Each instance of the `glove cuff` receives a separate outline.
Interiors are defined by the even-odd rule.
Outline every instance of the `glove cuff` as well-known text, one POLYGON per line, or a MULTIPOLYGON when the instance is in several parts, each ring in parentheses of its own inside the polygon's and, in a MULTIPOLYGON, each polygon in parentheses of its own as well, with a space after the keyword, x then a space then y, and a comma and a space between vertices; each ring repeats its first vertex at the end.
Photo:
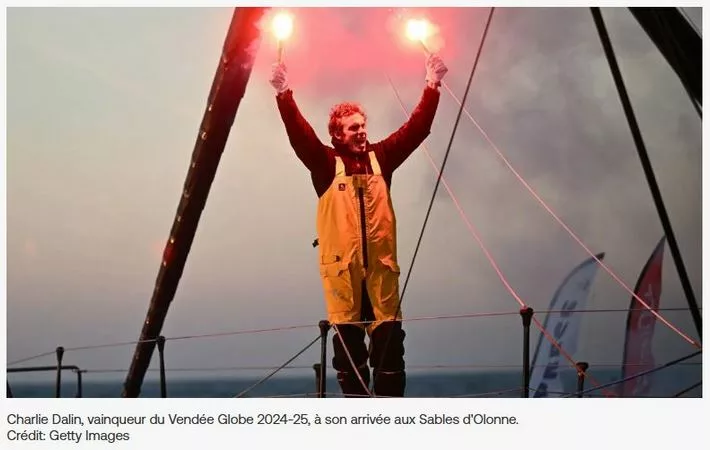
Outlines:
POLYGON ((428 73, 425 78, 425 81, 428 83, 440 84, 441 80, 435 73, 428 73))

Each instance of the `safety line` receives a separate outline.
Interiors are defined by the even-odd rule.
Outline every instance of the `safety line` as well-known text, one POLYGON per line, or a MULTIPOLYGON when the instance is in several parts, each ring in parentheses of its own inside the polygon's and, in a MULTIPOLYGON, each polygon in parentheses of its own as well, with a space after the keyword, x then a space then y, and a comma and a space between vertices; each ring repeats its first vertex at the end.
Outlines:
MULTIPOLYGON (((549 394, 553 394, 563 396, 561 395, 568 396, 564 398, 568 398, 575 397, 580 394, 576 390, 572 393, 568 392, 554 391, 545 391, 549 394)), ((598 394, 591 394, 584 397, 591 398, 607 398, 607 396, 598 394)), ((660 398, 657 396, 642 396, 634 396, 634 398, 660 398)), ((530 391, 537 391, 537 389, 532 389, 531 387, 530 391)))
MULTIPOLYGON (((235 335, 278 331, 310 328, 317 327, 317 325, 293 325, 295 326, 274 327, 270 328, 241 330, 208 334, 179 336, 166 338, 166 341, 171 340, 178 340, 196 338, 221 337, 235 335)), ((515 315, 519 315, 519 311, 504 311, 500 312, 468 313, 461 314, 445 315, 420 316, 400 319, 403 322, 408 322, 430 320, 438 320, 487 317, 515 315)), ((64 349, 65 353, 73 351, 90 349, 105 348, 127 345, 134 345, 138 343, 155 341, 157 339, 148 339, 141 341, 123 341, 112 343, 74 347, 69 347, 64 349)), ((48 356, 52 356, 56 354, 55 350, 16 360, 7 363, 7 367, 17 364, 48 356)), ((637 309, 584 309, 580 310, 576 310, 575 313, 591 313, 626 312, 637 309)), ((690 308, 660 308, 656 311, 688 311, 690 308)), ((535 313, 556 313, 569 312, 566 310, 554 310, 536 310, 535 313)), ((351 324, 358 324, 369 325, 377 321, 359 321, 357 322, 348 322, 351 324)), ((462 210, 460 210, 466 220, 468 220, 462 210)), ((449 190, 450 196, 454 194, 449 190)), ((120 371, 120 369, 115 369, 115 371, 120 371)))
MULTIPOLYGON (((271 328, 240 330, 235 331, 195 335, 187 335, 165 338, 166 341, 193 339, 228 336, 244 334, 254 334, 258 333, 302 329, 317 327, 317 325, 296 325, 295 326, 273 327, 271 328)), ((65 353, 72 351, 81 350, 104 348, 128 345, 133 345, 141 343, 155 342, 158 339, 146 339, 144 340, 125 341, 113 343, 64 348, 65 353)), ((47 356, 56 354, 56 350, 43 353, 34 356, 13 361, 8 363, 8 366, 47 356)))
MULTIPOLYGON (((477 364, 407 364, 407 370, 454 369, 519 369, 521 364, 477 364)), ((166 369, 166 372, 230 372, 256 370, 272 370, 277 366, 233 366, 231 367, 178 367, 166 369)), ((590 362, 587 372, 594 370, 595 368, 638 367, 648 367, 648 364, 638 363, 628 363, 590 362)), ((85 373, 118 373, 127 372, 129 369, 81 369, 85 373)), ((313 366, 288 366, 281 370, 313 370, 313 366)), ((684 362, 676 364, 678 366, 702 366, 703 362, 684 362)), ((547 367, 547 364, 531 364, 530 368, 541 367, 547 367)), ((150 372, 159 372, 160 368, 147 369, 150 372)), ((660 367, 660 365, 655 365, 652 367, 660 367)))
POLYGON ((8 366, 21 363, 47 356, 56 354, 56 351, 50 351, 52 352, 47 352, 43 353, 33 356, 17 360, 10 362, 7 364, 8 366))
POLYGON ((442 86, 446 89, 455 101, 462 107, 464 112, 473 124, 475 125, 503 162, 520 182, 540 204, 575 241, 615 280, 641 304, 662 322, 685 340, 698 348, 701 348, 700 344, 679 330, 654 310, 630 288, 586 246, 582 240, 570 229, 547 204, 518 172, 496 145, 463 105, 446 83, 442 82, 442 86))
MULTIPOLYGON (((407 370, 456 369, 516 369, 520 368, 521 364, 479 364, 474 363, 470 364, 407 364, 407 370)), ((230 366, 228 367, 220 366, 218 367, 189 367, 167 368, 165 372, 207 372, 212 371, 216 372, 225 371, 255 371, 272 370, 277 366, 230 366)), ((649 364, 637 363, 589 362, 588 372, 596 368, 640 367, 649 367, 649 364)), ((109 369, 99 368, 97 369, 81 369, 85 373, 120 373, 127 372, 128 369, 109 369)), ((304 365, 302 366, 292 365, 287 367, 282 368, 282 370, 313 370, 312 365, 304 365)), ((679 366, 701 366, 703 362, 684 362, 675 364, 679 366)), ((546 364, 531 364, 530 368, 546 367, 546 364)), ((157 368, 149 368, 148 371, 157 372, 161 370, 157 368)), ((659 367, 659 365, 653 365, 653 367, 659 367)), ((573 370, 573 368, 565 369, 566 370, 573 370)), ((331 365, 327 367, 334 369, 331 365)))
MULTIPOLYGON (((397 319, 401 322, 408 322, 428 320, 447 319, 473 318, 517 315, 521 314, 517 311, 515 312, 504 312, 482 313, 474 313, 450 315, 427 316, 397 319)), ((347 322, 347 324, 354 325, 365 325, 380 324, 386 322, 393 322, 390 320, 365 320, 361 321, 355 321, 347 322)))
POLYGON ((128 345, 132 345, 142 343, 154 342, 158 339, 147 339, 143 340, 129 341, 104 344, 91 345, 75 347, 67 348, 64 349, 65 353, 71 351, 92 349, 105 348, 121 346, 128 345))
POLYGON ((291 330, 311 328, 318 325, 296 325, 290 326, 268 328, 247 330, 229 332, 215 333, 196 335, 188 335, 170 338, 166 338, 166 341, 171 340, 178 340, 191 339, 215 337, 236 335, 243 334, 253 334, 267 332, 291 330))
MULTIPOLYGON (((255 333, 269 331, 275 331, 304 328, 309 328, 315 325, 302 325, 304 326, 299 326, 275 328, 256 330, 251 330, 236 332, 217 333, 211 334, 197 335, 185 336, 170 338, 166 338, 166 340, 174 340, 198 338, 223 336, 230 335, 255 333)), ((448 316, 429 317, 406 319, 410 321, 415 320, 426 320, 431 319, 452 318, 477 317, 500 315, 510 315, 519 314, 519 312, 513 312, 509 313, 487 313, 466 315, 448 316)), ((146 340, 140 341, 123 342, 110 344, 94 345, 90 346, 76 347, 65 349, 65 351, 91 349, 102 348, 125 345, 130 345, 143 342, 151 342, 156 340, 154 339, 148 339, 146 340)), ((283 365, 278 368, 271 374, 251 388, 252 389, 262 382, 265 381, 278 371, 282 369, 316 342, 321 337, 318 337, 301 351, 283 365)), ((693 344, 700 348, 699 344, 689 338, 666 321, 659 315, 655 314, 658 318, 681 336, 693 344)), ((38 358, 55 354, 55 351, 40 354, 29 358, 18 360, 8 363, 8 365, 12 365, 38 358)), ((629 290, 627 286, 617 278, 615 276, 603 263, 597 259, 597 262, 603 267, 624 287, 629 290)), ((443 180, 443 169, 446 162, 446 157, 448 157, 449 150, 447 148, 447 153, 443 163, 441 171, 438 178, 443 181, 448 190, 448 185, 445 180, 443 180)), ((622 311, 630 311, 627 309, 625 310, 599 310, 577 311, 575 312, 599 312, 622 311)), ((649 308, 638 296, 631 292, 634 297, 639 300, 639 302, 648 308, 653 314, 654 310, 649 308)), ((409 274, 408 274, 400 300, 400 304, 409 279, 409 274)), ((589 251, 579 239, 569 230, 568 230, 572 235, 582 245, 585 250, 589 251)), ((524 306, 524 302, 513 292, 514 296, 522 306, 524 306)), ((416 257, 416 250, 410 268, 410 273, 416 257)), ((451 191, 450 193, 458 208, 459 206, 457 200, 453 197, 453 193, 451 191)), ((631 378, 645 374, 658 369, 653 369, 653 370, 633 376, 631 378)), ((431 203, 427 215, 427 219, 425 219, 425 226, 431 210, 431 203)), ((449 86, 444 85, 451 95, 455 97, 448 87, 449 86)), ((508 287, 507 282, 501 273, 502 280, 508 287)), ((698 383, 695 385, 691 386, 688 390, 698 386, 702 383, 698 383)), ((548 211, 559 221, 556 215, 550 210, 548 211)), ((663 368, 668 366, 671 364, 664 364, 658 368, 663 368)), ((473 119, 463 107, 463 109, 472 121, 473 119)), ((436 193, 436 187, 432 199, 433 202, 436 193)), ((677 308, 677 310, 687 310, 687 308, 677 308)), ((451 141, 453 142, 454 135, 452 132, 451 141)), ((517 174, 513 168, 510 165, 509 168, 517 174)), ((492 16, 494 7, 493 9, 492 7, 490 15, 492 16)), ((537 197, 533 191, 533 193, 542 203, 542 200, 537 197)), ((563 222, 561 225, 567 229, 563 222)), ((459 112, 459 119, 461 114, 461 109, 459 112)), ((524 180, 520 180, 527 186, 524 180)), ((338 332, 338 334, 342 342, 342 338, 338 332)), ((595 389, 600 389, 605 386, 602 386, 595 389)), ((488 23, 486 26, 486 32, 488 28, 488 23)), ((495 270, 499 271, 496 265, 495 270)), ((550 311, 549 312, 559 312, 561 311, 550 311)), ((438 186, 439 180, 437 180, 437 188, 438 186)), ((547 207, 543 201, 543 206, 547 207)), ((544 333, 544 328, 540 330, 544 333)), ((481 42, 481 47, 482 49, 483 42, 481 42)), ((424 228, 422 228, 422 233, 423 235, 424 228)), ((629 377, 622 382, 630 379, 629 377)), ((451 143, 450 141, 449 148, 450 150, 451 143)), ((420 243, 422 238, 420 234, 420 243)), ((416 248, 419 249, 419 243, 416 248)), ((360 381, 364 383, 361 377, 360 381)), ((489 15, 489 23, 491 18, 489 15)), ((543 311, 535 311, 538 312, 545 312, 543 311)), ((541 327, 541 326, 538 322, 538 326, 541 327)), ((695 354, 690 356, 690 357, 695 356, 695 354)), ((514 366, 519 368, 519 365, 514 366)), ((485 38, 485 31, 484 33, 484 40, 485 38)), ((464 94, 464 101, 466 97, 464 94)), ((349 360, 353 363, 352 359, 349 360)), ((458 123, 458 117, 457 119, 457 125, 458 123)), ((487 250, 483 250, 487 253, 487 250)), ((670 308, 665 310, 671 310, 670 308)), ((516 389, 520 391, 520 388, 516 389)), ((241 397, 241 394, 237 395, 241 397)), ((479 56, 480 54, 480 49, 479 50, 479 56)), ((472 71, 471 78, 473 75, 472 71)), ((344 342, 343 345, 345 349, 344 342)), ((687 357, 683 359, 690 358, 687 357)), ((700 352, 695 353, 699 354, 700 352)), ((456 125, 454 129, 456 129, 456 125)), ((506 160, 506 164, 508 164, 506 160)), ((348 356, 350 358, 349 353, 348 356)), ((475 64, 474 69, 475 71, 475 64)))
POLYGON ((578 374, 584 373, 584 376, 594 385, 600 389, 604 392, 609 396, 616 396, 613 392, 604 391, 603 386, 599 386, 599 382, 590 374, 582 372, 580 368, 577 367, 577 362, 571 357, 567 351, 563 349, 559 342, 547 331, 537 318, 533 316, 532 321, 536 324, 538 328, 553 346, 558 349, 561 355, 565 357, 572 367, 576 370, 578 374))
MULTIPOLYGON (((127 345, 133 345, 138 343, 151 342, 157 341, 154 339, 149 339, 147 340, 140 340, 119 342, 113 343, 84 346, 76 347, 64 348, 64 353, 71 351, 91 349, 113 347, 127 345)), ((47 356, 53 355, 57 354, 55 349, 54 351, 42 353, 34 356, 21 359, 17 360, 7 363, 7 367, 13 365, 47 356)))
MULTIPOLYGON (((446 395, 438 397, 423 396, 413 398, 471 398, 491 396, 498 396, 506 393, 519 392, 523 388, 517 387, 515 388, 470 394, 461 394, 454 396, 446 395)), ((281 394, 275 394, 258 398, 314 398, 320 395, 316 392, 302 392, 304 393, 281 394)), ((697 382, 670 397, 665 397, 656 395, 634 396, 634 398, 676 398, 681 396, 702 385, 702 382, 697 382)), ((340 398, 346 397, 342 392, 324 392, 325 397, 340 398)), ((370 398, 365 394, 347 394, 351 397, 370 398)), ((568 395, 568 392, 550 391, 546 392, 558 395, 568 395)), ((585 396, 587 398, 598 398, 603 396, 593 394, 585 396)), ((378 396, 378 398, 396 398, 388 396, 378 396)), ((536 389, 530 388, 531 391, 536 391, 536 389)), ((573 393, 576 397, 577 392, 573 393)))
POLYGON ((321 339, 320 335, 319 335, 294 356, 288 360, 283 364, 274 370, 266 376, 248 388, 238 394, 233 398, 237 398, 241 397, 261 384, 266 381, 270 378, 280 370, 289 364, 312 346, 316 342, 321 339))
POLYGON ((684 389, 675 394, 674 393, 674 397, 680 397, 685 394, 702 385, 702 381, 698 381, 700 382, 695 383, 687 388, 684 389))
POLYGON ((582 391, 576 394, 583 394, 601 389, 607 387, 619 384, 622 384, 627 381, 649 374, 674 365, 678 363, 696 356, 703 352, 699 350, 693 353, 648 370, 637 373, 619 380, 615 381, 599 386, 582 391))

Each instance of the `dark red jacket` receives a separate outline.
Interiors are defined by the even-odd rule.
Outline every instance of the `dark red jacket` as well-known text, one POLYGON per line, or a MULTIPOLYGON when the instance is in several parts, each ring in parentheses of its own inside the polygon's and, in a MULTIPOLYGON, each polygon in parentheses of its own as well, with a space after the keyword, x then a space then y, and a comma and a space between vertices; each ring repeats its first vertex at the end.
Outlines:
MULTIPOLYGON (((335 174, 335 156, 341 156, 347 175, 373 173, 367 152, 355 153, 337 142, 331 141, 332 147, 322 143, 311 126, 298 109, 290 89, 277 96, 277 104, 291 144, 297 156, 310 171, 313 185, 319 198, 325 193, 331 184, 335 174)), ((434 117, 439 103, 440 93, 437 89, 426 87, 419 102, 407 122, 396 131, 382 141, 367 145, 367 151, 374 151, 381 168, 383 176, 389 188, 392 174, 425 139, 430 133, 434 117)))

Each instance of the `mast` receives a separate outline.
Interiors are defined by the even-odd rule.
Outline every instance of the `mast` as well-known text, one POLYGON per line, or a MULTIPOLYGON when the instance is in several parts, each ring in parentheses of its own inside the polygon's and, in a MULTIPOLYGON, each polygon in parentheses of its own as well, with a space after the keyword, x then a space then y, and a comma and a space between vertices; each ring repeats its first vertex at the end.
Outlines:
POLYGON ((160 334, 170 304, 173 299, 186 262, 209 191, 241 100, 244 96, 260 41, 259 22, 267 8, 235 8, 209 95, 206 109, 201 123, 174 221, 165 248, 147 314, 124 385, 123 397, 139 397, 143 379, 151 360, 157 338, 160 334))

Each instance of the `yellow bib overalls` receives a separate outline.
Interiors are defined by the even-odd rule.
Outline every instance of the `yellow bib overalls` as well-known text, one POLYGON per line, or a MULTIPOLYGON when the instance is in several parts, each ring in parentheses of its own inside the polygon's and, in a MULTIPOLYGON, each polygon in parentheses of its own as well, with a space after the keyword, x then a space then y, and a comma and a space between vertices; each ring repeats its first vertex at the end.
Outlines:
POLYGON ((399 270, 396 253, 396 221, 389 191, 374 152, 368 152, 373 174, 346 176, 343 160, 336 156, 335 176, 329 188, 319 199, 317 211, 317 229, 319 244, 320 270, 329 322, 336 324, 342 324, 362 321, 362 280, 364 279, 376 321, 366 327, 369 334, 383 321, 402 317, 398 311, 399 293, 399 270))

